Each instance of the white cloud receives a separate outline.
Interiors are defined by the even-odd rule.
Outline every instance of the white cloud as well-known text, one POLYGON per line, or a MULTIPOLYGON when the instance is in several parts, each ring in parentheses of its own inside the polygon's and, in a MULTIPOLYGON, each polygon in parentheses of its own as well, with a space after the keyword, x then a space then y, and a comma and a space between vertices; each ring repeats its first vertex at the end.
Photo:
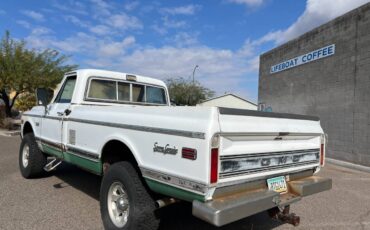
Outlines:
POLYGON ((164 27, 169 28, 181 28, 186 26, 187 25, 186 21, 182 20, 174 20, 170 19, 166 16, 162 18, 163 24, 164 27))
POLYGON ((112 8, 112 5, 108 4, 106 1, 102 0, 91 0, 93 8, 94 8, 94 15, 97 16, 106 16, 111 15, 110 9, 112 8))
POLYGON ((149 47, 143 47, 134 51, 133 53, 125 55, 121 60, 117 62, 113 68, 121 71, 130 72, 156 77, 162 79, 173 77, 184 77, 190 79, 194 66, 199 65, 196 74, 196 79, 208 87, 214 90, 219 94, 226 92, 237 92, 244 96, 248 95, 243 90, 244 81, 250 81, 249 73, 251 69, 247 60, 239 57, 233 51, 226 49, 214 49, 206 46, 196 45, 195 46, 183 47, 164 46, 159 48, 149 47))
POLYGON ((131 1, 125 4, 124 5, 125 10, 130 11, 131 11, 137 8, 139 5, 140 4, 139 1, 131 1))
POLYGON ((139 19, 133 16, 130 16, 124 13, 119 13, 121 14, 116 14, 111 16, 104 20, 104 22, 108 25, 113 27, 117 29, 123 29, 121 30, 132 29, 139 29, 143 28, 143 25, 139 19))
POLYGON ((180 32, 176 34, 175 35, 173 38, 168 39, 169 42, 173 42, 177 47, 188 47, 195 46, 200 44, 198 40, 199 33, 194 33, 180 32))
POLYGON ((101 35, 108 35, 111 30, 110 29, 110 28, 104 25, 95 25, 97 26, 93 26, 89 28, 90 31, 96 34, 101 35))
POLYGON ((167 7, 160 9, 160 12, 173 15, 193 15, 196 11, 201 9, 201 7, 202 6, 198 5, 188 4, 190 5, 175 7, 167 7))
POLYGON ((161 25, 160 25, 157 23, 151 26, 152 29, 156 32, 161 35, 165 35, 167 34, 169 29, 176 29, 183 28, 187 26, 187 22, 183 20, 177 20, 171 19, 167 16, 165 16, 161 18, 161 25))
POLYGON ((53 2, 52 6, 57 9, 68 12, 69 14, 72 13, 83 15, 87 15, 86 6, 80 2, 73 0, 70 0, 66 1, 62 1, 62 3, 59 3, 56 1, 53 2))
POLYGON ((259 6, 263 4, 264 0, 228 0, 229 2, 238 4, 242 4, 250 7, 254 7, 259 6))
POLYGON ((312 29, 337 17, 368 2, 370 0, 336 0, 335 3, 331 0, 307 0, 306 8, 302 15, 290 26, 287 29, 274 31, 267 34, 259 40, 262 42, 274 41, 277 45, 288 41, 295 38, 312 29))
POLYGON ((159 24, 155 24, 151 26, 151 30, 152 29, 156 32, 161 35, 163 35, 167 34, 168 30, 167 32, 167 29, 162 26, 158 25, 159 24))
POLYGON ((40 49, 52 48, 63 52, 69 55, 74 54, 85 55, 96 59, 100 58, 104 58, 110 62, 115 61, 111 59, 119 56, 123 56, 126 52, 127 49, 135 45, 135 39, 132 35, 125 38, 120 41, 114 41, 108 38, 99 38, 95 36, 80 32, 73 36, 68 37, 65 39, 60 40, 53 36, 51 36, 52 31, 46 28, 42 27, 38 27, 37 29, 32 30, 31 34, 26 38, 27 44, 33 48, 40 49))
POLYGON ((22 11, 21 12, 21 13, 37 21, 44 21, 44 17, 43 14, 37 12, 32 10, 24 10, 22 11))
POLYGON ((65 15, 65 20, 68 22, 70 22, 74 24, 75 25, 79 26, 83 28, 89 27, 89 23, 85 22, 81 20, 77 17, 73 15, 67 15, 66 17, 65 15))
POLYGON ((119 56, 125 54, 125 49, 131 46, 135 43, 135 38, 132 36, 128 36, 130 37, 127 37, 120 42, 116 42, 106 43, 105 44, 100 46, 99 53, 100 54, 104 57, 106 57, 110 58, 119 56))
POLYGON ((17 20, 16 23, 22 26, 27 29, 30 29, 31 27, 30 23, 24 20, 17 20))

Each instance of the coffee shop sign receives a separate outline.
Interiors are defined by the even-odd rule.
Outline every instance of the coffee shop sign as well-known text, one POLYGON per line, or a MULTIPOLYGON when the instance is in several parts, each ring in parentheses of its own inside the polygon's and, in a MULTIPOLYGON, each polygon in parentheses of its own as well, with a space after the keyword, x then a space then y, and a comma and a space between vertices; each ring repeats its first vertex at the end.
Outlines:
POLYGON ((278 64, 271 66, 270 72, 271 74, 286 70, 291 68, 311 62, 316 60, 330 56, 335 54, 335 44, 331 44, 333 45, 326 46, 316 50, 288 60, 282 62, 278 64))

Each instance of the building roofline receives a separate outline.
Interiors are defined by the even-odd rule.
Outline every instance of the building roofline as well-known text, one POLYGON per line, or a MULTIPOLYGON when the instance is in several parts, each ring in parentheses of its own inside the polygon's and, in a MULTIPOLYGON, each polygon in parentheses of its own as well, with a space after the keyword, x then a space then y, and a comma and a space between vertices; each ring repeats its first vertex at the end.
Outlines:
POLYGON ((212 100, 227 96, 233 96, 244 101, 254 105, 257 106, 258 106, 257 104, 241 97, 232 93, 227 93, 229 94, 226 94, 215 97, 202 101, 201 103, 207 102, 212 100))
POLYGON ((288 41, 266 52, 261 54, 260 57, 261 58, 279 50, 293 43, 297 42, 310 34, 314 34, 317 31, 322 29, 330 24, 337 22, 344 19, 344 18, 349 17, 355 14, 359 13, 359 11, 364 9, 365 8, 369 8, 370 10, 370 2, 368 3, 366 3, 350 11, 331 20, 312 29, 299 36, 288 41))

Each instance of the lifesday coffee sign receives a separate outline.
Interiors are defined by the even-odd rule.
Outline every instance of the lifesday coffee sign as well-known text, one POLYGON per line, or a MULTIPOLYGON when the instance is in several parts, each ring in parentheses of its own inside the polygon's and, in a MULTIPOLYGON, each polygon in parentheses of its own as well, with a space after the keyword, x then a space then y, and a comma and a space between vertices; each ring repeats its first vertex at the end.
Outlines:
POLYGON ((275 65, 271 66, 270 72, 271 74, 283 71, 291 68, 311 62, 316 60, 330 56, 335 54, 335 44, 330 45, 308 53, 302 55, 280 63, 275 65))

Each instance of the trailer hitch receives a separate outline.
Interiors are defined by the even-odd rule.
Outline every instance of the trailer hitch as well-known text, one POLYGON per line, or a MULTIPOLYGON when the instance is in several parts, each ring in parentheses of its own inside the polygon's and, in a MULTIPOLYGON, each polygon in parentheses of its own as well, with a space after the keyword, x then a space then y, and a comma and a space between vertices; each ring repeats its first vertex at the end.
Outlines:
POLYGON ((298 226, 300 223, 300 217, 293 213, 290 213, 290 206, 288 205, 289 206, 285 206, 281 211, 280 208, 276 207, 268 211, 271 218, 274 219, 275 219, 284 223, 292 224, 294 226, 298 226))

